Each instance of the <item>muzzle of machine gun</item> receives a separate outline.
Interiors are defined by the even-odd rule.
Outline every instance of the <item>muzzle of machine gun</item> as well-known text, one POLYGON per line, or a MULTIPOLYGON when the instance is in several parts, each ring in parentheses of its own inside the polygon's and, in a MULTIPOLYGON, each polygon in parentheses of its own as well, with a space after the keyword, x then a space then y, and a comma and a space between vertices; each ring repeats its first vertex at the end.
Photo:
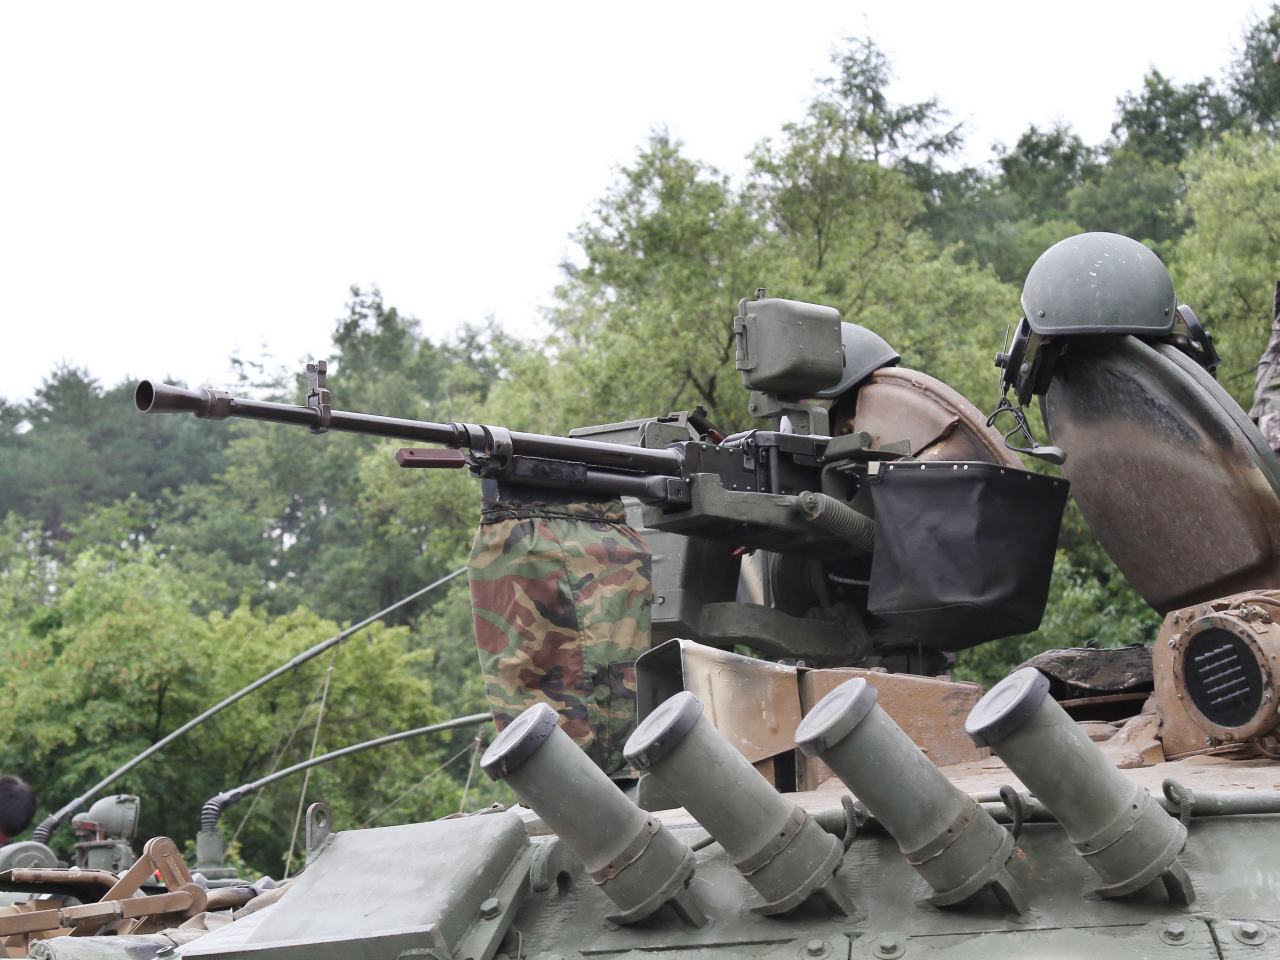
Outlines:
POLYGON ((225 419, 229 414, 230 395, 223 391, 216 391, 205 388, 190 390, 155 381, 143 380, 135 390, 135 404, 138 410, 145 413, 178 412, 189 412, 200 418, 211 419, 225 419))

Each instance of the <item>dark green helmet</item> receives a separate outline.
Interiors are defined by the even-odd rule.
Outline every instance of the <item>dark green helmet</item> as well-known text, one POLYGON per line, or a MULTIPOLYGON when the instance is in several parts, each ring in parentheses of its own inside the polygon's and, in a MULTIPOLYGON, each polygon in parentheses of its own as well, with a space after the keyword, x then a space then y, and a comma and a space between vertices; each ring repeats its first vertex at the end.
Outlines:
POLYGON ((1053 245, 1038 258, 1027 276, 1021 299, 1025 317, 1018 325, 1007 352, 997 355, 996 364, 1003 368, 1002 389, 1014 389, 1020 404, 1027 404, 1033 394, 1043 394, 1048 388, 1064 338, 1076 336, 1133 335, 1148 339, 1169 337, 1179 319, 1173 284, 1166 268, 1154 252, 1136 240, 1113 233, 1095 232, 1076 235, 1053 245))
POLYGON ((865 327, 849 322, 842 322, 841 327, 843 354, 843 374, 836 386, 818 392, 814 395, 820 399, 837 398, 879 368, 899 363, 900 355, 882 337, 865 327))
POLYGON ((1131 334, 1141 336, 1164 336, 1172 330, 1177 306, 1173 284, 1166 268, 1154 252, 1136 240, 1113 233, 1095 232, 1080 234, 1058 242, 1039 257, 1026 278, 1021 302, 1032 331, 1045 337, 1078 334, 1131 334))

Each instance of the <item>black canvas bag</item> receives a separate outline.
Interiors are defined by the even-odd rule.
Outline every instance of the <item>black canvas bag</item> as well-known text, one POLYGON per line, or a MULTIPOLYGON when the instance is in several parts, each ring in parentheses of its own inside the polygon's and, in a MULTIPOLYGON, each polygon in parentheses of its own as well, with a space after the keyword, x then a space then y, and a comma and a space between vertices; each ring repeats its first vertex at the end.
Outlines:
POLYGON ((924 645, 947 651, 961 650, 993 639, 1030 632, 1039 626, 1046 605, 1059 529, 1069 490, 1068 481, 995 464, 901 461, 881 464, 879 471, 869 478, 876 515, 875 536, 868 601, 868 612, 902 629, 924 645))

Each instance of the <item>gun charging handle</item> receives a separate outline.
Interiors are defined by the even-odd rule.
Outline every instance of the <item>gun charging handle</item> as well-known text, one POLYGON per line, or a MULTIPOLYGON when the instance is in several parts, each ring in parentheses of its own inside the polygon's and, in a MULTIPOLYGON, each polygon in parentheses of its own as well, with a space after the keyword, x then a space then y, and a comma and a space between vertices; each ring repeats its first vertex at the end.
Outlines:
POLYGON ((684 690, 657 706, 633 733, 624 748, 624 755, 635 767, 648 772, 722 845, 743 877, 767 902, 751 909, 762 916, 791 912, 815 894, 837 915, 854 916, 857 910, 834 876, 843 856, 843 846, 797 805, 777 792, 732 743, 703 716, 703 704, 690 692, 684 690))
POLYGON ((1014 849, 1014 839, 975 800, 955 786, 877 703, 877 689, 861 677, 842 683, 813 707, 796 730, 796 743, 806 755, 821 757, 895 839, 908 862, 934 889, 929 901, 938 906, 956 905, 989 887, 1006 910, 1023 915, 1028 903, 1005 867, 1014 849))
POLYGON ((695 927, 703 927, 708 919, 686 889, 696 866, 696 855, 653 816, 635 806, 558 725, 558 713, 543 702, 523 711, 491 744, 481 760, 481 767, 492 780, 502 780, 578 855, 597 885, 620 910, 609 919, 620 924, 638 922, 669 902, 683 921, 695 927))
POLYGON ((989 746, 1064 827, 1071 843, 1107 884, 1096 892, 1105 897, 1121 897, 1132 893, 1161 878, 1171 901, 1186 907, 1196 896, 1189 876, 1178 858, 1187 838, 1187 828, 1151 800, 1150 792, 1121 773, 1049 693, 1049 680, 1033 667, 1017 670, 992 688, 970 712, 964 727, 977 746, 989 746))

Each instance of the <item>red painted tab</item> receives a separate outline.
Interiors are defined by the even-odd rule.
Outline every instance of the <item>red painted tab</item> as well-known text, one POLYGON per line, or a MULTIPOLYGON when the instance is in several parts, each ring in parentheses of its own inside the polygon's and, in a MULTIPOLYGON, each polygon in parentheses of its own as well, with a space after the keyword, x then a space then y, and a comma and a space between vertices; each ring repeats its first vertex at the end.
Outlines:
POLYGON ((460 468, 466 465, 466 458, 461 450, 450 448, 400 448, 395 455, 397 462, 401 467, 420 468, 460 468))

